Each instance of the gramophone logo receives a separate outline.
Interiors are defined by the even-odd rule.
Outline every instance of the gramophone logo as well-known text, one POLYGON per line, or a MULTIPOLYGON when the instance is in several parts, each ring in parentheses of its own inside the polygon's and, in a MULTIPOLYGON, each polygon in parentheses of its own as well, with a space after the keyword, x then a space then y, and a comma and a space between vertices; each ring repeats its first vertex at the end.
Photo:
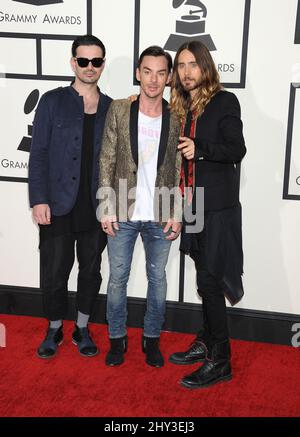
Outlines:
MULTIPOLYGON (((224 0, 220 1, 212 0, 156 0, 156 2, 147 0, 135 0, 134 62, 136 66, 140 53, 147 47, 154 44, 163 47, 174 57, 178 49, 183 43, 193 40, 200 41, 209 49, 216 64, 223 85, 227 88, 244 88, 246 81, 248 41, 251 0, 224 0), (160 13, 156 14, 158 9, 152 6, 159 2, 160 13)), ((138 84, 133 74, 134 85, 138 84)))
MULTIPOLYGON (((24 107, 24 114, 27 115, 32 113, 36 106, 38 102, 40 94, 38 89, 34 89, 28 96, 25 102, 24 107)), ((34 127, 30 123, 27 127, 27 135, 24 135, 20 142, 19 147, 18 145, 18 150, 27 152, 31 152, 30 151, 32 136, 32 128, 34 127)))
POLYGON ((41 94, 47 90, 42 82, 40 88, 31 88, 29 81, 24 84, 20 81, 9 81, 9 85, 2 90, 2 97, 7 103, 7 111, 3 112, 1 117, 2 125, 2 145, 0 149, 0 180, 9 180, 17 182, 26 182, 28 174, 28 162, 32 139, 33 122, 37 105, 41 94), (10 84, 12 84, 14 89, 19 97, 19 102, 10 102, 10 97, 11 93, 10 84), (13 126, 10 119, 14 119, 13 126))
POLYGON ((204 3, 199 0, 173 0, 173 9, 188 7, 188 12, 181 16, 181 20, 176 20, 176 33, 170 35, 164 47, 167 50, 176 52, 181 45, 189 40, 196 40, 202 42, 211 51, 217 50, 211 36, 211 35, 205 33, 206 22, 205 20, 207 16, 207 8, 204 3))

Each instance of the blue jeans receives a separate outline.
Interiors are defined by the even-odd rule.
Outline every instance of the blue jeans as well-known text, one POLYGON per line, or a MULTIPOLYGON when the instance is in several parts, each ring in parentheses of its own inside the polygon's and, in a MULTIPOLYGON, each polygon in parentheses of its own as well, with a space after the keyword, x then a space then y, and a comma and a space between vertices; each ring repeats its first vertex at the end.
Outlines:
POLYGON ((119 338, 126 335, 127 303, 127 285, 131 268, 132 257, 136 240, 140 232, 142 238, 146 256, 146 268, 148 281, 147 300, 147 308, 144 320, 144 335, 148 337, 159 337, 164 320, 167 285, 165 269, 170 249, 171 241, 165 239, 168 234, 164 233, 162 227, 159 223, 148 221, 136 221, 132 222, 119 222, 119 229, 114 237, 108 236, 108 252, 110 268, 110 273, 107 294, 107 317, 109 328, 109 338, 119 338))

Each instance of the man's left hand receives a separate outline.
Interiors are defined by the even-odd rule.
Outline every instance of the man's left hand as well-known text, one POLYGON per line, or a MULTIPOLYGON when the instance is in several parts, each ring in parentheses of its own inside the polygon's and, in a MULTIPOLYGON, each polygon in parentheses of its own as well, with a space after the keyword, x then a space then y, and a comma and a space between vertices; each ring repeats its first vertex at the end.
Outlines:
POLYGON ((172 230, 171 234, 166 237, 166 239, 172 241, 176 239, 179 235, 181 231, 182 225, 182 223, 180 222, 176 222, 172 219, 169 219, 164 229, 164 233, 167 233, 170 229, 172 230))

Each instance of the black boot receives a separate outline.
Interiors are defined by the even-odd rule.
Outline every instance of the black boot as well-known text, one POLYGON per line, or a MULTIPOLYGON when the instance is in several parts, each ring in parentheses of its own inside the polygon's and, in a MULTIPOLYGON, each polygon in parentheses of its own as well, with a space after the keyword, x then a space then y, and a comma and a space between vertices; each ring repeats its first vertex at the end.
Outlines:
POLYGON ((72 336, 72 340, 73 344, 77 345, 80 355, 87 357, 92 357, 98 354, 100 352, 99 351, 97 347, 93 341, 90 335, 89 331, 87 327, 80 328, 75 324, 74 330, 72 336))
POLYGON ((218 382, 231 380, 232 378, 231 368, 230 361, 230 344, 228 339, 222 342, 215 344, 209 352, 208 356, 204 363, 202 367, 197 370, 189 375, 185 376, 181 381, 181 383, 184 387, 192 389, 197 388, 201 388, 208 387, 218 382))
POLYGON ((178 352, 174 353, 169 357, 169 361, 174 364, 181 365, 191 364, 204 361, 207 356, 208 349, 207 344, 208 343, 200 333, 197 336, 190 345, 189 349, 184 352, 178 352))
POLYGON ((159 337, 147 337, 143 336, 142 341, 142 350, 146 355, 146 363, 151 366, 156 367, 162 367, 164 364, 164 359, 159 349, 159 337))
POLYGON ((124 354, 127 350, 127 336, 123 336, 125 337, 110 339, 110 344, 111 346, 109 351, 106 356, 106 365, 109 366, 116 366, 122 364, 124 361, 124 354))
POLYGON ((37 354, 39 358, 48 359, 53 357, 56 355, 58 346, 62 344, 63 340, 63 326, 62 326, 58 328, 48 328, 46 336, 44 340, 39 347, 37 351, 37 354))

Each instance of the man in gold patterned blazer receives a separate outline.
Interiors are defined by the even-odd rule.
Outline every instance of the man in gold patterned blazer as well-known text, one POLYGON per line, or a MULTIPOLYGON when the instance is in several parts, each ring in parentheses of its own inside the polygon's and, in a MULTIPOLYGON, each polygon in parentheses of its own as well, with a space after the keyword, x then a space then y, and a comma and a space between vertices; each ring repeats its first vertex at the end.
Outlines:
POLYGON ((176 239, 181 229, 181 212, 179 187, 181 156, 177 151, 180 132, 179 120, 169 111, 168 104, 163 98, 164 88, 171 78, 172 60, 169 54, 159 47, 151 46, 141 54, 135 74, 140 84, 140 94, 137 100, 132 103, 128 100, 117 100, 112 103, 107 115, 100 157, 100 188, 98 195, 100 202, 98 214, 103 229, 108 235, 108 252, 110 268, 110 274, 107 292, 107 318, 109 327, 110 349, 106 357, 106 365, 113 366, 122 364, 127 347, 126 324, 127 310, 126 306, 127 288, 134 248, 137 237, 141 234, 145 251, 148 283, 147 298, 147 308, 144 320, 144 333, 142 341, 142 349, 146 355, 146 363, 156 367, 163 366, 164 360, 159 348, 160 331, 164 321, 167 285, 165 268, 172 240, 176 239))

